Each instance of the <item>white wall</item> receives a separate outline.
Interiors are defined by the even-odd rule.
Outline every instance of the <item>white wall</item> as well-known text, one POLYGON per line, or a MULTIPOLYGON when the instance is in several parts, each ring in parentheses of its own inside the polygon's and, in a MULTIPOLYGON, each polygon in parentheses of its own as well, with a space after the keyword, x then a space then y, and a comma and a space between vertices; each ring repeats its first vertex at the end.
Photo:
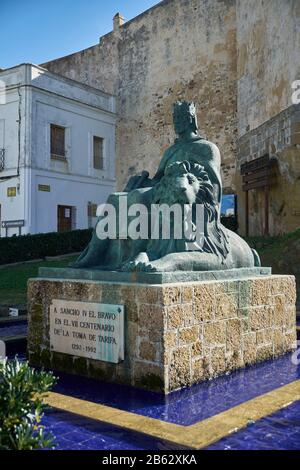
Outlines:
POLYGON ((98 180, 107 179, 114 179, 115 170, 114 166, 114 149, 115 145, 114 126, 114 118, 99 111, 77 103, 70 102, 64 99, 55 97, 51 94, 33 91, 32 141, 32 157, 31 166, 34 168, 46 169, 52 171, 57 169, 65 173, 64 165, 59 165, 55 166, 55 162, 50 160, 50 123, 60 125, 66 128, 66 145, 68 166, 67 173, 83 176, 90 176, 98 180), (105 167, 104 171, 94 170, 92 167, 92 145, 93 135, 99 136, 104 138, 104 153, 105 167))
MULTIPOLYGON (((23 175, 21 174, 19 178, 15 177, 5 181, 0 182, 0 193, 1 215, 1 221, 18 220, 24 220, 24 192, 23 175), (17 189, 15 197, 7 197, 7 187, 16 187, 17 189)), ((18 228, 8 228, 7 235, 10 236, 20 233, 19 232, 18 228)), ((0 231, 1 236, 5 236, 7 231, 3 228, 1 228, 0 231)), ((24 234, 27 232, 22 226, 21 233, 24 234)))
MULTIPOLYGON (((115 110, 115 102, 112 96, 50 73, 40 68, 26 64, 0 73, 0 77, 8 84, 6 105, 0 105, 0 149, 2 141, 6 152, 6 170, 0 174, 0 190, 1 220, 25 219, 25 225, 22 229, 22 234, 57 231, 57 205, 68 205, 76 208, 76 228, 88 228, 87 202, 95 204, 103 203, 115 187, 115 114, 111 111, 115 110), (66 136, 67 164, 51 160, 50 151, 50 123, 66 127, 66 136), (104 138, 104 170, 93 170, 93 135, 104 138), (14 198, 7 198, 7 187, 18 187, 17 194, 14 198), (50 185, 50 192, 38 191, 38 184, 50 185), (16 176, 19 170, 19 176, 6 180, 2 177, 16 176), (21 115, 21 123, 17 122, 21 115)), ((9 236, 18 233, 18 229, 11 228, 7 231, 9 236)), ((1 229, 1 236, 5 236, 5 229, 1 229)))
POLYGON ((85 178, 75 179, 68 175, 66 176, 62 175, 58 178, 55 174, 50 176, 47 172, 42 173, 33 171, 32 184, 33 182, 33 199, 37 202, 32 207, 32 216, 31 225, 37 233, 57 230, 57 205, 63 205, 76 207, 76 229, 88 228, 88 218, 87 207, 89 201, 99 204, 105 201, 114 188, 112 183, 99 185, 98 183, 93 183, 85 178), (38 184, 50 185, 50 192, 38 191, 38 184))
POLYGON ((0 172, 0 177, 3 178, 15 175, 17 174, 17 170, 19 155, 19 107, 21 100, 18 94, 18 89, 14 88, 15 89, 7 89, 5 95, 5 102, 0 105, 0 148, 5 148, 5 170, 0 172))
MULTIPOLYGON (((5 94, 2 93, 0 105, 0 148, 5 150, 4 157, 5 166, 3 171, 0 171, 0 204, 1 206, 0 223, 4 220, 20 220, 24 219, 24 187, 23 180, 20 168, 23 162, 24 128, 25 102, 23 90, 18 86, 24 80, 24 69, 15 69, 12 71, 6 71, 1 73, 1 78, 2 84, 5 83, 5 94), (10 187, 16 187, 16 197, 7 197, 7 189, 10 187)), ((6 231, 0 224, 0 236, 19 234, 19 228, 10 228, 6 231)))

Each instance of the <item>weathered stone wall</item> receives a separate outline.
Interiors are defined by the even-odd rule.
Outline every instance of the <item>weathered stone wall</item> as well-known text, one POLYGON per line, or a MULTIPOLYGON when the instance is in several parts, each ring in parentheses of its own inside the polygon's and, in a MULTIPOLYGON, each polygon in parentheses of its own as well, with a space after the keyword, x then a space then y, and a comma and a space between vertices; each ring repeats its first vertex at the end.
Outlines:
POLYGON ((238 91, 238 131, 239 137, 261 125, 281 112, 292 104, 291 98, 292 92, 291 83, 300 77, 299 51, 300 47, 300 0, 237 0, 236 12, 237 38, 237 69, 238 91))
POLYGON ((171 106, 174 101, 182 98, 195 101, 198 105, 198 116, 201 132, 208 138, 221 147, 224 190, 231 191, 235 167, 236 135, 236 51, 235 0, 165 0, 157 5, 100 39, 100 44, 73 55, 43 64, 49 70, 75 79, 117 95, 119 119, 117 127, 117 137, 116 150, 118 187, 122 189, 129 176, 143 169, 148 169, 153 176, 164 149, 174 140, 171 119, 171 106))
MULTIPOLYGON (((238 170, 244 162, 269 154, 276 163, 270 171, 269 220, 270 234, 274 235, 296 230, 300 225, 300 105, 292 105, 271 119, 241 137, 238 142, 238 170)), ((264 234, 264 189, 249 192, 249 235, 264 234)), ((244 205, 241 200, 239 204, 239 222, 240 232, 245 233, 245 212, 244 205)), ((237 186, 240 198, 245 197, 240 187, 241 180, 237 186)))
POLYGON ((295 282, 293 276, 269 276, 262 278, 255 278, 236 281, 210 282, 201 282, 188 286, 174 287, 172 291, 171 304, 166 310, 167 323, 165 327, 164 345, 166 389, 169 391, 204 380, 268 359, 273 358, 296 347, 295 321, 296 317, 295 302, 295 282))
POLYGON ((68 372, 120 383, 125 383, 167 393, 173 390, 264 360, 277 356, 293 349, 296 344, 295 280, 293 276, 267 276, 236 281, 216 281, 158 285, 126 284, 116 284, 92 281, 30 280, 28 289, 29 317, 28 353, 30 363, 68 372), (118 365, 50 351, 49 322, 50 305, 53 298, 58 299, 125 304, 125 360, 118 365))
MULTIPOLYGON (((184 98, 194 100, 198 105, 198 115, 201 131, 206 137, 219 145, 222 157, 222 170, 224 192, 236 192, 238 196, 239 232, 245 234, 244 194, 242 190, 238 164, 247 154, 241 150, 251 140, 251 147, 246 159, 251 160, 264 148, 278 158, 280 165, 276 186, 271 191, 270 220, 270 233, 275 234, 291 231, 300 224, 299 208, 290 200, 298 198, 300 143, 291 142, 277 148, 272 129, 274 124, 285 138, 294 131, 288 117, 282 128, 282 111, 291 109, 292 82, 300 77, 299 53, 300 47, 300 0, 165 0, 101 38, 99 44, 81 52, 44 64, 50 70, 83 82, 117 95, 119 116, 116 141, 117 175, 118 188, 122 189, 129 176, 143 169, 147 169, 153 174, 164 150, 173 140, 174 136, 171 122, 171 105, 177 99, 184 98), (260 130, 269 121, 270 134, 260 130), (236 159, 236 143, 241 151, 236 159), (288 200, 287 194, 295 195, 288 200)), ((262 190, 250 191, 250 234, 263 234, 264 208, 262 190)))
MULTIPOLYGON (((299 105, 292 105, 292 82, 300 78, 299 52, 300 48, 300 0, 253 0, 249 1, 237 0, 237 67, 238 93, 237 100, 238 132, 238 160, 235 186, 238 196, 239 220, 239 233, 245 234, 245 195, 242 190, 241 178, 239 172, 240 163, 252 160, 266 153, 278 160, 278 169, 275 181, 270 191, 269 222, 271 235, 292 231, 300 226, 299 185, 300 171, 299 105)), ((250 235, 258 235, 264 233, 264 189, 249 192, 249 206, 250 212, 249 225, 250 235)))

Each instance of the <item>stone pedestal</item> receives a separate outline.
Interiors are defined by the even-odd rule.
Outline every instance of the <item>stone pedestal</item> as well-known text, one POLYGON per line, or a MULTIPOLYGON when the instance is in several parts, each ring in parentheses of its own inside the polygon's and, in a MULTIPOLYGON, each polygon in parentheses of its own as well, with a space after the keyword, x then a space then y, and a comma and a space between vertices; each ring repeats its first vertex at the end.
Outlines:
POLYGON ((30 280, 28 288, 29 325, 28 346, 29 360, 31 364, 75 374, 161 391, 165 393, 283 354, 295 348, 296 344, 295 280, 293 276, 279 275, 246 276, 240 280, 232 279, 151 284, 120 282, 106 282, 102 280, 51 279, 39 278, 30 280), (124 335, 125 351, 124 360, 117 364, 51 351, 50 346, 49 326, 50 305, 54 299, 93 302, 124 305, 125 319, 124 335))

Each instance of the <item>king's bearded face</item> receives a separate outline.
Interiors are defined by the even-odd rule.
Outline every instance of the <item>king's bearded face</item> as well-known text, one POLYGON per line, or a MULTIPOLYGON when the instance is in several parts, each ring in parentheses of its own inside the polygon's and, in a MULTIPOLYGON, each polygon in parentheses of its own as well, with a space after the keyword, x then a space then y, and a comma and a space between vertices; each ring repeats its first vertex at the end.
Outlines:
POLYGON ((192 119, 190 114, 186 112, 180 111, 175 111, 173 114, 173 118, 174 128, 177 135, 178 135, 182 134, 190 129, 192 124, 192 119))

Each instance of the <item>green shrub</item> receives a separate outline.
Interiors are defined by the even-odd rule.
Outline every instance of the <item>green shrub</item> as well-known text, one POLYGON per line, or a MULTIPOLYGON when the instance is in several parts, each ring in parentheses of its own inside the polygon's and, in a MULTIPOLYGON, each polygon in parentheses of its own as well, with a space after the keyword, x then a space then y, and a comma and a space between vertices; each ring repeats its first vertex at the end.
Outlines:
POLYGON ((265 236, 267 235, 246 237, 245 238, 251 247, 257 250, 261 250, 270 249, 277 246, 281 248, 281 250, 290 246, 291 244, 296 243, 298 244, 298 240, 300 239, 300 227, 294 231, 279 235, 273 236, 265 236))
POLYGON ((0 265, 43 258, 47 256, 54 256, 82 251, 90 241, 92 233, 92 229, 85 229, 59 233, 55 232, 39 234, 18 236, 0 238, 0 265))
POLYGON ((50 373, 42 371, 37 371, 29 366, 27 362, 19 362, 17 358, 13 360, 4 359, 0 360, 0 450, 26 450, 39 449, 53 446, 54 438, 51 433, 45 433, 44 427, 40 424, 45 405, 43 403, 43 394, 48 391, 56 383, 56 378, 50 373))

